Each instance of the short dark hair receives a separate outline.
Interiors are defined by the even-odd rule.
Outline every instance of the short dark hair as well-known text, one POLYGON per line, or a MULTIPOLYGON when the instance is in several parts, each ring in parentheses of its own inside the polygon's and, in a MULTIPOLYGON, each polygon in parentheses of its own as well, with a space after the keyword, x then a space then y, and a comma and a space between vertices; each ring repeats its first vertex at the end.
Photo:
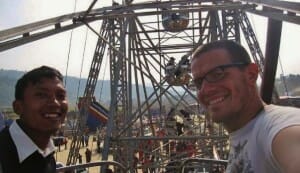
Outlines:
POLYGON ((200 46, 194 51, 192 60, 198 57, 202 54, 215 49, 225 49, 231 56, 231 58, 232 62, 239 62, 247 64, 251 63, 251 59, 250 56, 244 47, 238 43, 234 41, 230 40, 217 40, 219 41, 214 41, 200 46))
POLYGON ((29 83, 35 84, 41 81, 42 78, 53 78, 57 77, 62 83, 63 81, 63 77, 61 73, 57 70, 51 67, 46 66, 42 66, 37 68, 36 68, 24 74, 17 82, 15 86, 15 99, 18 100, 22 100, 24 96, 24 92, 29 83))

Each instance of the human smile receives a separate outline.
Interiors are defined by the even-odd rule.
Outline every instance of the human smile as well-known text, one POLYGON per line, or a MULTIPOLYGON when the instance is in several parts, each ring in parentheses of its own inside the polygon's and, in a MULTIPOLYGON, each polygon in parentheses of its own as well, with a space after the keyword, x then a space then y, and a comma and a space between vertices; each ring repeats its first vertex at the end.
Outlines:
POLYGON ((51 119, 60 118, 61 116, 61 114, 59 113, 48 113, 43 115, 45 116, 43 117, 51 119))
POLYGON ((209 105, 213 105, 221 102, 225 99, 224 97, 220 97, 216 99, 214 99, 209 101, 209 105))

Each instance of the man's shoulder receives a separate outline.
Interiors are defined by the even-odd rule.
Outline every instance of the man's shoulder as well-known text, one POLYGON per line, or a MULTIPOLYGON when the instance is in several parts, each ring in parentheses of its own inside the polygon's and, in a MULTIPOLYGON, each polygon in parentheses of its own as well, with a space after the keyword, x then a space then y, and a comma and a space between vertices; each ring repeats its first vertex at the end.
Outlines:
POLYGON ((300 111, 300 109, 296 107, 289 106, 285 106, 270 104, 271 105, 267 105, 264 107, 265 111, 265 112, 270 113, 295 113, 293 112, 299 113, 300 111))
POLYGON ((267 105, 268 106, 265 106, 264 112, 263 114, 257 122, 255 128, 259 134, 262 138, 267 138, 268 136, 271 141, 275 135, 281 130, 287 127, 296 125, 300 125, 300 109, 298 108, 284 106, 272 105, 267 105))
POLYGON ((9 130, 10 129, 7 128, 3 129, 0 133, 0 162, 3 159, 9 159, 6 157, 12 157, 17 153, 15 153, 16 151, 15 146, 9 132, 9 130))
POLYGON ((262 118, 262 121, 269 121, 273 123, 277 121, 289 121, 289 119, 293 119, 294 122, 296 122, 300 123, 300 109, 295 107, 286 106, 272 105, 268 105, 266 106, 265 106, 262 118))
POLYGON ((272 105, 266 105, 260 115, 255 122, 254 128, 258 133, 263 134, 263 138, 267 136, 265 135, 271 134, 275 134, 282 129, 289 126, 294 125, 300 125, 300 109, 298 108, 283 106, 274 105, 270 104, 272 105))
POLYGON ((0 131, 0 144, 4 142, 8 142, 7 141, 3 139, 7 139, 10 138, 9 129, 7 126, 5 129, 4 127, 4 129, 0 131))
POLYGON ((8 128, 6 128, 4 129, 0 132, 0 153, 6 152, 7 149, 11 149, 12 146, 13 148, 14 144, 12 139, 8 128))

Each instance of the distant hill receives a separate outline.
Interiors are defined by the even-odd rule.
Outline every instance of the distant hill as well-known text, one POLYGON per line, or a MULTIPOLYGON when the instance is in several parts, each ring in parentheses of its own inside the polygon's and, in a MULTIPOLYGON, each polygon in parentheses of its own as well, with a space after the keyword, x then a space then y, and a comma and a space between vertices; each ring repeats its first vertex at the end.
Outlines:
POLYGON ((281 77, 276 79, 276 81, 275 81, 279 95, 287 95, 287 91, 289 96, 300 96, 300 75, 298 74, 290 74, 286 76, 281 75, 281 77))
POLYGON ((14 87, 17 79, 23 75, 25 73, 23 72, 11 70, 5 70, 1 69, 0 72, 0 107, 10 107, 14 97, 14 87))
MULTIPOLYGON (((7 107, 11 107, 11 104, 14 98, 14 89, 16 81, 24 74, 24 72, 12 70, 8 70, 0 69, 0 108, 7 107)), ((68 95, 70 106, 75 106, 77 97, 83 96, 84 90, 86 85, 87 79, 82 79, 75 77, 69 77, 69 75, 66 79, 66 87, 68 95)), ((99 80, 95 89, 95 98, 100 99, 102 104, 109 105, 110 103, 110 81, 106 80, 99 80)), ((154 90, 150 87, 146 87, 147 92, 151 92, 154 90)), ((137 98, 135 93, 133 93, 133 94, 133 99, 137 98)))
MULTIPOLYGON (((0 108, 7 107, 11 107, 11 104, 14 98, 14 87, 16 82, 24 73, 24 72, 13 70, 8 70, 0 69, 0 108)), ((291 74, 286 76, 281 76, 281 78, 277 78, 275 82, 279 95, 285 95, 286 87, 290 96, 300 96, 300 75, 295 75, 291 74)), ((79 97, 83 95, 87 79, 82 79, 75 77, 68 76, 66 79, 66 85, 70 106, 75 106, 77 97, 79 97)), ((110 105, 110 81, 106 80, 97 81, 97 85, 95 91, 95 97, 101 100, 101 103, 105 105, 110 105)), ((146 89, 148 94, 149 93, 153 92, 153 88, 149 86, 146 89)), ((132 93, 134 101, 136 98, 136 93, 132 93)), ((139 86, 139 87, 141 91, 141 86, 139 86)))

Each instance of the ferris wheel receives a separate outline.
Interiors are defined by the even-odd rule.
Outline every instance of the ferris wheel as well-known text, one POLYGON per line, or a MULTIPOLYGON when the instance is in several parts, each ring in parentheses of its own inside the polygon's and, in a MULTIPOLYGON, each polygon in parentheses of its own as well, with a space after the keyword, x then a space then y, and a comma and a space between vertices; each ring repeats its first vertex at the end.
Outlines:
MULTIPOLYGON (((91 112, 104 117, 105 121, 102 126, 103 149, 101 153, 102 160, 108 160, 108 156, 112 155, 114 160, 126 166, 132 173, 137 169, 171 169, 179 163, 188 163, 182 160, 189 158, 211 158, 217 160, 226 160, 228 152, 227 134, 222 126, 212 123, 201 106, 197 103, 196 94, 192 84, 189 64, 192 53, 195 48, 201 45, 215 40, 226 39, 240 42, 243 38, 249 47, 254 62, 260 65, 261 76, 265 76, 265 71, 272 73, 268 70, 269 64, 264 57, 247 15, 250 12, 273 18, 299 23, 299 17, 287 18, 284 12, 281 16, 268 14, 260 10, 262 6, 272 9, 274 13, 278 10, 285 10, 293 14, 298 14, 300 10, 294 8, 288 3, 259 2, 247 0, 234 1, 230 0, 169 0, 138 2, 126 0, 120 3, 114 2, 110 6, 94 9, 95 0, 86 11, 69 14, 11 29, 0 32, 0 52, 5 50, 78 27, 85 26, 98 37, 84 92, 79 102, 79 114, 74 127, 70 151, 66 164, 75 165, 80 147, 80 138, 86 131, 86 122, 91 112), (104 67, 110 83, 110 90, 100 92, 110 92, 109 105, 105 105, 96 97, 100 94, 95 92, 97 83, 102 77, 104 67), (99 22, 100 29, 96 29, 89 23, 99 22)), ((274 26, 275 30, 280 30, 280 24, 273 21, 269 24, 274 26)), ((200 169, 208 169, 213 168, 203 165, 200 169)), ((267 93, 265 98, 269 99, 271 93, 267 93)), ((209 165, 214 162, 206 161, 209 165)))

